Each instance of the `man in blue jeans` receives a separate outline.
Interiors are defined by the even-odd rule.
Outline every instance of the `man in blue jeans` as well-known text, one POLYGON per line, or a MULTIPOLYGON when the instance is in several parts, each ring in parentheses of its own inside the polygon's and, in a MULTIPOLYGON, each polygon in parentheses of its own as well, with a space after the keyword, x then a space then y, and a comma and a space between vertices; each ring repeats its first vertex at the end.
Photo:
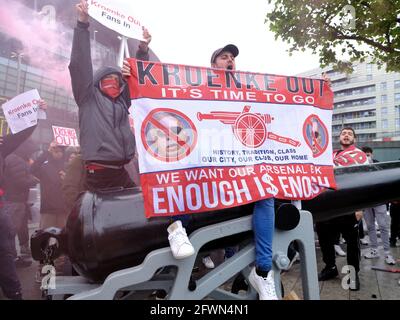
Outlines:
POLYGON ((255 242, 256 260, 255 266, 250 273, 249 278, 250 283, 259 294, 260 300, 276 300, 278 299, 276 294, 274 280, 274 273, 272 269, 272 247, 274 228, 274 220, 275 216, 274 207, 274 199, 272 198, 261 200, 255 203, 252 222, 255 242))
MULTIPOLYGON (((275 216, 274 207, 274 199, 270 198, 256 202, 254 207, 252 223, 253 227, 256 256, 255 266, 251 272, 249 278, 250 283, 259 294, 260 300, 274 300, 278 299, 276 294, 274 280, 274 273, 272 269, 272 244, 274 229, 274 220, 275 216)), ((236 70, 235 59, 239 53, 238 49, 235 45, 229 44, 224 47, 219 49, 214 52, 211 58, 211 67, 216 68, 230 70, 236 70)))
MULTIPOLYGON (((255 241, 256 261, 255 266, 250 273, 249 280, 251 284, 258 293, 260 300, 277 300, 274 281, 274 273, 272 269, 272 244, 274 229, 274 220, 275 216, 274 207, 274 198, 257 201, 255 204, 253 215, 253 228, 255 241)), ((236 71, 235 60, 239 53, 238 49, 235 45, 229 44, 224 47, 216 50, 212 55, 211 60, 211 66, 214 68, 236 71)), ((181 250, 185 252, 194 252, 191 248, 190 242, 186 235, 185 229, 182 225, 181 221, 178 220, 170 226, 169 231, 170 235, 169 237, 171 248, 175 248, 176 252, 181 250), (175 233, 178 235, 179 243, 175 243, 174 238, 175 233)))
MULTIPOLYGON (((251 284, 259 294, 260 300, 277 300, 274 281, 274 273, 272 270, 272 242, 274 230, 274 220, 275 216, 274 207, 274 198, 257 201, 255 204, 253 215, 253 228, 255 241, 256 261, 256 265, 251 272, 249 278, 251 284)), ((168 238, 173 256, 177 259, 184 259, 196 253, 186 233, 185 227, 190 223, 190 215, 180 215, 172 217, 173 222, 168 228, 168 238)), ((221 69, 236 71, 235 59, 239 53, 238 49, 235 45, 229 44, 224 47, 216 50, 212 55, 211 60, 211 67, 221 69)), ((130 76, 130 68, 128 63, 125 62, 121 73, 125 76, 130 76)))

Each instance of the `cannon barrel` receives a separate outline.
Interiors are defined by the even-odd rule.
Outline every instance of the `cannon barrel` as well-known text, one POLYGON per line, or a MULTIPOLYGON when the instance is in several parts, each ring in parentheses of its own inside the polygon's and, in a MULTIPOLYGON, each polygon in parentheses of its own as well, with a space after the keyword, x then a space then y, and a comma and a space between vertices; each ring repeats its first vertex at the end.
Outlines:
MULTIPOLYGON (((236 121, 243 113, 247 113, 249 111, 243 111, 242 113, 238 112, 213 111, 212 110, 209 114, 199 112, 197 113, 197 117, 199 121, 206 120, 218 120, 222 122, 224 124, 229 124, 233 125, 236 121)), ((273 119, 269 114, 265 114, 255 113, 253 115, 258 117, 259 118, 265 123, 270 124, 273 119)))
POLYGON ((211 112, 207 114, 205 113, 197 112, 197 117, 199 121, 206 120, 219 120, 223 122, 225 124, 234 124, 236 120, 241 114, 240 112, 226 112, 222 111, 216 112, 211 111, 211 112))
POLYGON ((400 161, 395 161, 391 162, 385 162, 356 166, 335 168, 335 176, 337 184, 337 190, 328 190, 312 200, 302 202, 302 208, 311 212, 315 221, 322 221, 356 211, 356 210, 375 206, 376 205, 386 203, 393 200, 400 199, 400 161))
MULTIPOLYGON (((167 217, 146 219, 144 215, 144 208, 142 194, 140 188, 94 193, 86 192, 79 199, 68 219, 66 227, 58 238, 66 242, 60 245, 68 256, 79 273, 89 279, 97 281, 103 279, 112 272, 140 264, 148 253, 153 250, 168 246, 167 227, 172 221, 167 217)), ((329 190, 312 200, 302 202, 303 209, 308 210, 312 213, 315 222, 321 221, 353 212, 358 209, 370 207, 400 198, 400 161, 334 169, 338 190, 329 190)), ((221 222, 249 214, 253 212, 253 203, 244 206, 192 215, 188 230, 188 234, 204 226, 221 222)), ((251 233, 246 233, 247 239, 251 233)))

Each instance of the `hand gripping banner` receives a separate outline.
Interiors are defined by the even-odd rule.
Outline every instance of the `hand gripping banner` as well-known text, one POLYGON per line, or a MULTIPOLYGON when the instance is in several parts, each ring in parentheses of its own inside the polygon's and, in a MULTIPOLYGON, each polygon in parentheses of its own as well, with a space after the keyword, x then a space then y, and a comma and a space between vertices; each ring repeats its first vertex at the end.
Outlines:
POLYGON ((133 109, 133 116, 141 179, 147 217, 179 215, 228 208, 271 197, 293 200, 305 200, 313 198, 328 188, 336 188, 333 171, 331 140, 331 123, 333 104, 333 94, 327 82, 320 79, 314 79, 224 70, 141 61, 130 59, 132 74, 129 80, 133 109))

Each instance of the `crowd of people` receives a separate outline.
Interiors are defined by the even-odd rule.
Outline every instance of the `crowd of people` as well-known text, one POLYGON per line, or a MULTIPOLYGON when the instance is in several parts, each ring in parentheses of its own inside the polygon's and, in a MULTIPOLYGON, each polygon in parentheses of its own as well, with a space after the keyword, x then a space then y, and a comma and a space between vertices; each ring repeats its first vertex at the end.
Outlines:
MULTIPOLYGON (((28 138, 36 127, 27 129, 17 134, 5 136, 0 142, 0 173, 2 193, 2 206, 0 210, 0 286, 5 296, 10 299, 22 299, 22 291, 16 268, 30 266, 30 254, 28 227, 29 213, 28 196, 30 188, 40 183, 40 228, 64 227, 69 213, 80 193, 88 190, 95 192, 100 189, 116 187, 130 188, 136 184, 129 168, 136 167, 137 158, 134 135, 129 124, 130 95, 126 80, 130 75, 129 63, 125 62, 122 68, 105 67, 93 73, 90 46, 88 3, 84 0, 76 5, 77 15, 77 24, 74 31, 71 59, 69 67, 74 98, 79 109, 80 149, 63 147, 54 142, 50 143, 48 148, 38 153, 28 138), (19 242, 19 256, 16 249, 16 236, 19 242)), ((396 263, 390 251, 400 236, 400 202, 392 202, 390 206, 391 225, 390 229, 386 204, 315 224, 325 266, 318 276, 320 281, 326 281, 339 276, 335 259, 340 236, 347 242, 347 263, 355 268, 356 274, 350 285, 350 290, 360 290, 361 285, 358 274, 360 270, 360 223, 364 217, 368 231, 370 250, 364 257, 368 259, 379 258, 375 221, 379 227, 384 249, 385 263, 392 265, 396 263)), ((272 245, 274 229, 274 198, 257 201, 253 214, 253 224, 255 247, 255 263, 248 280, 263 300, 277 300, 272 267, 272 245)), ((350 127, 344 127, 340 134, 341 149, 333 153, 335 166, 357 165, 373 163, 372 149, 365 147, 362 151, 356 147, 356 132, 350 127)), ((177 259, 184 259, 196 253, 184 229, 190 221, 190 216, 185 215, 173 218, 165 234, 169 240, 173 256, 177 259)), ((213 51, 211 58, 211 68, 235 71, 236 67, 235 59, 239 53, 239 49, 231 44, 213 51)), ((136 59, 148 60, 151 36, 147 29, 143 29, 143 38, 136 53, 136 59)), ((58 273, 68 274, 66 259, 59 259, 56 268, 58 273)), ((205 256, 203 262, 208 268, 213 268, 214 264, 210 256, 205 256)), ((235 253, 235 248, 225 248, 227 259, 235 253)), ((160 120, 166 127, 172 121, 160 120)), ((42 265, 37 272, 39 282, 42 265)), ((157 138, 161 139, 163 135, 157 134, 157 138)), ((45 103, 40 104, 45 109, 45 103)))

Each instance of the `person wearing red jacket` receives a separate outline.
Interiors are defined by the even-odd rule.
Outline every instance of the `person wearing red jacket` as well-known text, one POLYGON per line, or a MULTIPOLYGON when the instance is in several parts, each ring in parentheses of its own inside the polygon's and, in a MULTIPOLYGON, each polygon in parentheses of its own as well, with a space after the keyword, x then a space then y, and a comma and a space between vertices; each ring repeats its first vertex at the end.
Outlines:
MULTIPOLYGON (((358 229, 359 221, 362 217, 362 210, 361 211, 322 222, 316 223, 316 231, 318 235, 323 260, 326 265, 324 269, 319 273, 318 277, 319 281, 326 281, 337 277, 339 273, 337 269, 334 245, 337 238, 338 233, 342 233, 343 237, 346 241, 347 245, 347 264, 354 267, 355 274, 351 279, 349 289, 355 291, 360 290, 360 282, 358 273, 360 269, 360 243, 358 229)), ((343 127, 339 136, 341 148, 333 152, 333 161, 336 166, 347 166, 369 164, 366 154, 355 146, 356 138, 356 134, 353 128, 349 127, 343 127)))

